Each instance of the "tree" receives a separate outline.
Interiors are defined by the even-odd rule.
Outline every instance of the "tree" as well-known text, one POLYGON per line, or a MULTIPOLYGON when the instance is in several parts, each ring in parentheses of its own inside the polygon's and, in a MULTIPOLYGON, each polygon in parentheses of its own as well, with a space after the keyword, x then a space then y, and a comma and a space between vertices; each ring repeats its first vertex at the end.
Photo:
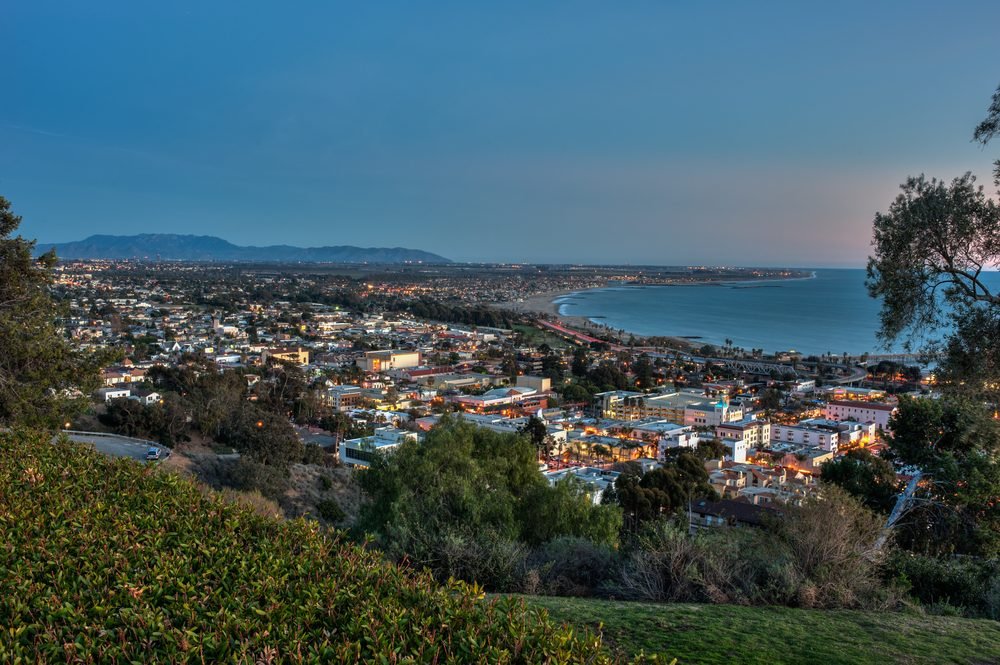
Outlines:
POLYGON ((668 515, 685 507, 689 501, 698 498, 716 498, 716 493, 708 482, 708 476, 701 459, 692 453, 685 451, 678 454, 675 459, 667 461, 664 466, 653 470, 640 477, 633 474, 623 474, 615 481, 614 494, 624 513, 625 526, 634 532, 644 522, 668 515))
POLYGON ((990 556, 1000 555, 1000 425, 979 402, 947 398, 941 400, 919 399, 902 399, 898 413, 890 420, 891 435, 888 439, 890 456, 900 463, 919 466, 928 479, 919 486, 916 505, 902 519, 897 539, 904 547, 922 553, 935 555, 957 553, 990 556))
POLYGON ((643 390, 647 390, 653 386, 655 382, 653 371, 653 365, 648 356, 644 353, 636 362, 633 367, 633 373, 635 374, 637 387, 643 390))
POLYGON ((36 259, 32 255, 35 243, 13 234, 20 224, 22 218, 12 213, 10 201, 0 196, 0 351, 0 424, 21 423, 44 426, 55 426, 62 423, 86 406, 87 399, 71 399, 74 389, 87 394, 98 386, 98 368, 113 357, 109 352, 86 357, 74 350, 56 325, 57 309, 50 292, 55 255, 51 251, 36 259))
POLYGON ((548 428, 543 420, 533 415, 526 422, 520 429, 521 433, 526 434, 529 438, 538 453, 539 458, 543 458, 549 456, 549 446, 547 445, 548 433, 548 428))
POLYGON ((430 567, 440 578, 455 574, 476 577, 478 569, 456 551, 459 546, 491 557, 517 543, 537 544, 550 537, 577 536, 606 539, 607 533, 617 531, 619 510, 613 506, 596 506, 576 484, 552 488, 541 474, 532 445, 525 435, 497 433, 447 416, 429 432, 422 443, 405 442, 389 456, 381 456, 358 478, 366 498, 359 514, 358 530, 372 534, 389 555, 430 567))
MULTIPOLYGON (((987 116, 976 128, 974 134, 973 139, 985 145, 993 138, 1000 135, 1000 86, 993 95, 991 104, 988 109, 987 116)), ((1000 188, 1000 159, 994 162, 995 169, 994 173, 995 183, 1000 188)))
POLYGON ((895 471, 891 463, 865 449, 851 450, 844 456, 826 463, 822 467, 822 478, 824 482, 837 485, 859 500, 868 508, 883 513, 890 513, 896 501, 898 486, 895 471))
MULTIPOLYGON (((900 194, 885 213, 876 214, 873 235, 874 255, 868 259, 867 286, 871 295, 882 299, 879 338, 887 343, 901 339, 908 350, 920 349, 940 356, 940 379, 947 388, 998 397, 997 380, 1000 376, 1000 295, 984 280, 984 273, 1000 267, 1000 207, 975 185, 975 179, 969 172, 947 184, 936 179, 927 180, 923 175, 906 179, 900 194)), ((1000 89, 993 98, 988 117, 976 129, 974 138, 985 144, 1000 132, 1000 89)), ((1000 186, 1000 160, 996 177, 1000 186)))

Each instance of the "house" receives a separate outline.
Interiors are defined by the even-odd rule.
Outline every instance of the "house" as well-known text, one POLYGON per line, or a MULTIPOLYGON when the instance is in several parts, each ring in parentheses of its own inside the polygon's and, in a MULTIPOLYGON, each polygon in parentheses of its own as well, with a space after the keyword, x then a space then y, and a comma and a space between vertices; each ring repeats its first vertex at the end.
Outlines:
POLYGON ((551 486, 563 480, 569 479, 580 484, 584 491, 595 505, 599 505, 604 492, 611 486, 621 474, 615 471, 592 467, 572 467, 554 471, 542 471, 551 486))
POLYGON ((752 504, 745 501, 726 499, 718 501, 712 501, 704 499, 690 502, 690 528, 692 532, 706 529, 733 526, 761 527, 769 520, 780 517, 781 512, 773 508, 752 504))
POLYGON ((123 399, 131 397, 131 388, 113 387, 105 387, 107 388, 102 388, 97 391, 97 397, 104 402, 107 403, 115 399, 123 399))
POLYGON ((377 456, 389 453, 406 441, 418 442, 419 438, 418 433, 398 429, 394 427, 383 427, 375 429, 374 435, 341 441, 339 448, 340 461, 346 465, 356 467, 368 467, 375 460, 377 456))

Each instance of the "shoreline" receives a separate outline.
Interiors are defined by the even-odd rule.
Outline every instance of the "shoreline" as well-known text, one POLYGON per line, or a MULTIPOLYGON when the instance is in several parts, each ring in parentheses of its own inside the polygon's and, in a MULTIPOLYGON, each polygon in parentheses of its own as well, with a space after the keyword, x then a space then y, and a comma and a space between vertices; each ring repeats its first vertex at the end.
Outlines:
POLYGON ((810 274, 791 277, 756 279, 730 279, 720 280, 710 279, 702 281, 649 284, 607 284, 567 290, 566 289, 545 291, 528 297, 521 301, 512 301, 491 303, 491 306, 510 310, 522 314, 532 314, 544 317, 549 317, 568 327, 585 333, 614 334, 622 339, 631 338, 641 345, 651 338, 668 340, 671 344, 683 349, 692 349, 702 344, 713 344, 700 338, 686 337, 668 334, 646 335, 612 327, 592 320, 588 317, 559 314, 560 304, 555 301, 567 296, 610 288, 627 287, 645 288, 660 286, 686 286, 690 287, 719 286, 728 286, 738 288, 740 284, 745 284, 744 288, 760 288, 756 285, 778 282, 808 280, 814 279, 818 276, 814 270, 810 274))
MULTIPOLYGON (((559 314, 560 304, 555 302, 564 296, 608 288, 606 285, 594 287, 570 290, 546 291, 527 298, 522 301, 493 303, 493 306, 510 310, 523 314, 532 314, 551 317, 563 325, 587 333, 617 333, 618 330, 595 322, 586 317, 559 314)), ((662 335, 650 336, 624 331, 621 337, 629 336, 641 343, 646 341, 651 337, 655 337, 667 340, 683 349, 693 347, 695 340, 669 335, 662 335)))

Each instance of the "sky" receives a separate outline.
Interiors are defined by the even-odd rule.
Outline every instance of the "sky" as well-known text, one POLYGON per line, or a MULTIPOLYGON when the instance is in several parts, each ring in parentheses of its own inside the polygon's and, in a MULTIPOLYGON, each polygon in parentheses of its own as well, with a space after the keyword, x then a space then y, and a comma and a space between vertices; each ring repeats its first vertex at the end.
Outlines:
POLYGON ((970 139, 1000 81, 1000 2, 693 2, 689 1, 373 2, 214 0, 59 2, 35 0, 5 4, 0 28, 0 192, 24 218, 20 233, 44 242, 66 242, 93 234, 184 233, 215 235, 238 244, 401 246, 422 249, 461 261, 812 266, 862 266, 868 257, 873 214, 887 208, 907 174, 951 178, 970 170, 993 192, 989 164, 1000 155, 1000 145, 980 146, 970 139))

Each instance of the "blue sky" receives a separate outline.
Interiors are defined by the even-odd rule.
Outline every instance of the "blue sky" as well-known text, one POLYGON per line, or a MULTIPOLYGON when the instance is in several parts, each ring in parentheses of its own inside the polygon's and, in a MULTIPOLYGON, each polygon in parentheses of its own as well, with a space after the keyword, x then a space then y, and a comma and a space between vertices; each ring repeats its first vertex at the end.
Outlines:
POLYGON ((1000 2, 537 2, 159 2, 32 2, 7 4, 0 26, 0 191, 25 218, 21 232, 42 241, 77 240, 93 233, 177 232, 218 235, 238 244, 405 246, 434 251, 457 260, 833 266, 864 264, 873 214, 887 206, 905 176, 922 172, 949 179, 971 169, 992 190, 989 164, 1000 152, 969 142, 1000 80, 1000 2))

